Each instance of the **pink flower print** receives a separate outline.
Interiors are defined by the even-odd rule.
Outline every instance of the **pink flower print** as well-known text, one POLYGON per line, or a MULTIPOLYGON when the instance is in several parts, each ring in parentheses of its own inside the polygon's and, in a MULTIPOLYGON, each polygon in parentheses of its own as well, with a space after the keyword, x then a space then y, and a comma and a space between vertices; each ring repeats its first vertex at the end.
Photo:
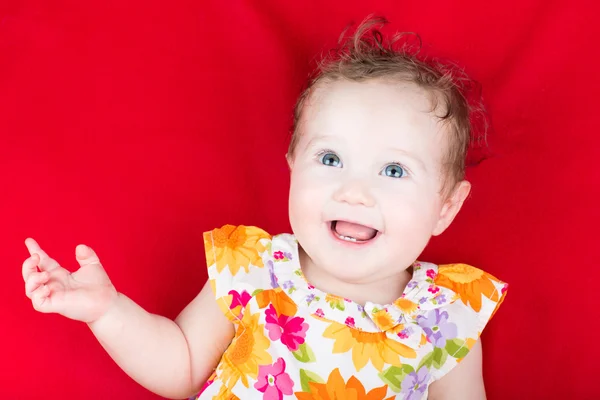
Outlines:
POLYGON ((292 317, 282 314, 278 317, 275 309, 271 303, 265 312, 266 318, 265 330, 266 328, 269 333, 269 338, 274 341, 279 340, 291 351, 295 351, 298 350, 299 346, 305 342, 306 332, 310 326, 304 322, 304 318, 298 317, 292 317))
POLYGON ((431 279, 435 279, 436 275, 437 275, 435 271, 432 269, 428 269, 426 272, 427 277, 429 277, 431 279))
POLYGON ((284 259, 284 255, 282 251, 277 251, 273 253, 273 257, 277 260, 281 260, 284 259))
POLYGON ((232 296, 232 301, 230 306, 230 310, 239 317, 241 317, 243 310, 251 299, 252 297, 248 292, 244 290, 241 294, 234 290, 232 290, 227 293, 232 296))
POLYGON ((434 294, 440 291, 439 287, 438 287, 434 285, 430 285, 428 289, 429 292, 433 294, 434 294))
POLYGON ((254 384, 254 388, 263 393, 263 400, 281 400, 284 395, 293 395, 293 382, 290 377, 285 371, 286 365, 284 359, 278 358, 274 364, 270 365, 263 365, 259 366, 257 382, 254 384))
POLYGON ((501 293, 504 294, 507 290, 509 286, 508 284, 504 284, 504 285, 501 290, 501 293))
POLYGON ((315 312, 316 315, 322 318, 324 317, 324 313, 322 309, 320 308, 318 308, 315 312))
POLYGON ((310 284, 308 284, 308 288, 311 290, 312 290, 316 287, 310 284))
POLYGON ((346 318, 345 323, 348 327, 354 328, 355 326, 355 322, 354 318, 349 316, 349 317, 346 318))

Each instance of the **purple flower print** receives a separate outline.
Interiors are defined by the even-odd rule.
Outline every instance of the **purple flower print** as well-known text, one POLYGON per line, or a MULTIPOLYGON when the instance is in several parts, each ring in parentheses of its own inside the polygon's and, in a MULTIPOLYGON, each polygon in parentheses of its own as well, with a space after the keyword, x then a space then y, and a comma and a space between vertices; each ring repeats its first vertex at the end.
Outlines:
POLYGON ((444 348, 447 340, 457 338, 457 325, 448 321, 448 312, 437 309, 431 311, 425 316, 419 315, 417 318, 417 322, 423 329, 429 342, 433 344, 435 347, 444 348))
POLYGON ((419 301, 420 304, 422 304, 426 302, 427 301, 427 297, 422 297, 419 301))
POLYGON ((311 294, 305 297, 307 298, 305 299, 308 305, 310 305, 313 300, 314 302, 315 296, 315 294, 311 294))
POLYGON ((397 336, 402 339, 406 339, 411 335, 413 334, 413 330, 411 327, 407 327, 398 333, 397 336))
POLYGON ((271 287, 274 288, 278 288, 279 286, 277 279, 274 272, 274 265, 272 261, 270 259, 268 262, 267 260, 268 271, 269 269, 271 287))
POLYGON ((288 252, 284 252, 284 256, 289 260, 292 260, 292 254, 288 252))
POLYGON ((401 393, 403 396, 402 398, 406 400, 416 400, 421 399, 427 388, 430 379, 430 375, 427 367, 422 367, 416 372, 412 372, 405 377, 401 384, 401 393))
POLYGON ((435 299, 439 305, 443 304, 447 302, 447 300, 445 296, 445 294, 438 295, 440 296, 435 297, 435 299))
POLYGON ((410 290, 411 289, 417 286, 419 284, 416 281, 412 280, 407 284, 407 286, 410 290))
POLYGON ((289 280, 288 280, 284 282, 283 281, 282 287, 287 290, 287 289, 294 288, 294 284, 293 281, 289 280))

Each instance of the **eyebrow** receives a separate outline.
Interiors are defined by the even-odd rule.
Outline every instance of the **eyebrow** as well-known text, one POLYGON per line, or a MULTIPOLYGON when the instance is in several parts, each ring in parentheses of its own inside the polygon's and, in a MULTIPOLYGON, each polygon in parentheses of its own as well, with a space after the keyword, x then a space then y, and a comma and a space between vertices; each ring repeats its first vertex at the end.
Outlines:
POLYGON ((398 148, 391 148, 391 150, 395 152, 400 153, 404 156, 409 158, 416 162, 424 171, 427 171, 427 168, 424 162, 418 157, 414 154, 405 150, 398 148))

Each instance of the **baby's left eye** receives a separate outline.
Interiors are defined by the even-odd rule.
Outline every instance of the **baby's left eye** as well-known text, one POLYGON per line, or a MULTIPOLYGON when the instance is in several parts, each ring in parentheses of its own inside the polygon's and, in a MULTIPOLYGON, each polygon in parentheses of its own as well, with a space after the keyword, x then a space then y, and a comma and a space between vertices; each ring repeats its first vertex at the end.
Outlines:
POLYGON ((383 169, 382 174, 389 177, 396 178, 401 178, 406 176, 407 174, 405 168, 398 164, 389 164, 383 169))

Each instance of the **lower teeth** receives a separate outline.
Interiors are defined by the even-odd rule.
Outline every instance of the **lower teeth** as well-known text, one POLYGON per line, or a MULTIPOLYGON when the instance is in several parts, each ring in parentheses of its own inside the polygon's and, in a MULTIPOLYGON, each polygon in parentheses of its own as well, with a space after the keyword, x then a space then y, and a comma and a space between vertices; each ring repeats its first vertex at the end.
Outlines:
POLYGON ((338 234, 337 236, 341 239, 347 241, 356 242, 357 240, 357 239, 352 237, 344 236, 338 234))

